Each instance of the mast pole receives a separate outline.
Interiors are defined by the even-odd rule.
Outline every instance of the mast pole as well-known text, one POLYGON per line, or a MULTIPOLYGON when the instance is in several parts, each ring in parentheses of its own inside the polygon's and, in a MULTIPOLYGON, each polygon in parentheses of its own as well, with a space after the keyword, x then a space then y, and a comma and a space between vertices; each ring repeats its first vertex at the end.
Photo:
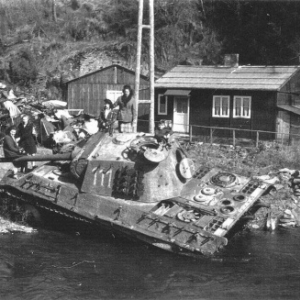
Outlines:
POLYGON ((144 0, 139 0, 138 21, 138 25, 137 46, 136 64, 135 79, 135 104, 136 118, 134 124, 134 129, 133 127, 134 132, 137 132, 137 128, 138 110, 139 93, 140 81, 140 65, 141 57, 142 37, 142 33, 143 25, 142 27, 143 15, 143 8, 144 0))
POLYGON ((136 61, 135 82, 135 100, 136 118, 134 124, 134 132, 138 131, 137 130, 138 106, 139 99, 140 77, 141 60, 142 42, 142 31, 144 28, 150 30, 149 37, 149 79, 150 101, 149 126, 149 132, 153 134, 154 132, 154 99, 155 95, 154 90, 154 0, 149 0, 149 25, 143 25, 143 20, 144 0, 139 0, 138 21, 137 49, 136 61))
POLYGON ((149 77, 150 83, 150 106, 149 127, 149 132, 154 135, 154 100, 155 96, 154 85, 154 4, 153 0, 149 0, 149 20, 150 24, 149 47, 150 47, 149 52, 149 64, 150 66, 149 71, 150 79, 149 77))

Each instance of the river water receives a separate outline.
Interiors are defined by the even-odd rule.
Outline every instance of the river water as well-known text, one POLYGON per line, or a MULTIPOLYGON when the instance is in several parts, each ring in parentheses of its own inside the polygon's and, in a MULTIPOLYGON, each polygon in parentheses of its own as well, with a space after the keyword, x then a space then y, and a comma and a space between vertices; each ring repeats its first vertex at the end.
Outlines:
POLYGON ((274 233, 262 231, 245 231, 235 236, 223 252, 212 258, 205 257, 198 259, 183 257, 154 248, 138 242, 132 242, 103 231, 99 228, 93 230, 85 227, 74 227, 74 224, 51 218, 51 226, 40 228, 34 233, 13 233, 0 235, 0 299, 46 300, 61 299, 215 299, 300 299, 300 228, 279 229, 274 233))

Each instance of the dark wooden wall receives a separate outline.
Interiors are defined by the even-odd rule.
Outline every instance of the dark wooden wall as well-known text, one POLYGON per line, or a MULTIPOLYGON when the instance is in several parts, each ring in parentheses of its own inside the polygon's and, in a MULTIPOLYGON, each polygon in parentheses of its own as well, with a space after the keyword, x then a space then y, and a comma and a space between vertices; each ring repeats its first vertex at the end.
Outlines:
MULTIPOLYGON (((277 103, 280 105, 286 105, 295 106, 299 108, 300 106, 300 72, 298 71, 278 92, 277 99, 277 103)), ((300 139, 300 137, 294 135, 300 135, 300 117, 298 114, 290 112, 290 141, 291 143, 295 143, 295 142, 299 143, 300 139)))
MULTIPOLYGON (((112 66, 86 75, 71 81, 67 83, 67 96, 68 108, 73 109, 84 109, 84 111, 93 115, 99 115, 100 112, 104 105, 103 101, 106 97, 106 90, 116 90, 121 91, 124 85, 128 84, 134 89, 135 77, 135 73, 119 66, 112 66)), ((145 78, 141 76, 139 98, 141 100, 150 100, 149 89, 149 83, 145 78)))
POLYGON ((290 137, 290 141, 293 143, 299 143, 300 141, 300 116, 296 114, 292 113, 290 115, 290 132, 291 136, 290 137))
POLYGON ((291 105, 300 106, 300 71, 299 71, 281 88, 279 92, 278 90, 277 103, 280 105, 291 105))
MULTIPOLYGON (((277 115, 276 102, 276 93, 259 91, 242 91, 238 90, 234 91, 224 90, 192 90, 190 97, 190 124, 195 125, 224 127, 244 129, 248 129, 270 131, 275 131, 276 127, 276 119, 277 115), (239 95, 252 97, 251 112, 251 119, 233 118, 233 97, 239 95), (216 95, 230 95, 230 118, 212 118, 212 110, 213 96, 216 95)), ((157 102, 158 94, 163 94, 167 89, 159 89, 156 91, 155 116, 155 120, 164 119, 169 119, 173 120, 173 96, 168 96, 168 115, 158 115, 158 107, 157 102)), ((219 130, 214 132, 214 135, 221 136, 232 136, 232 131, 224 131, 219 130)), ((252 134, 240 131, 236 133, 236 137, 242 137, 247 138, 254 137, 255 133, 252 134)), ((210 130, 206 130, 193 128, 193 134, 208 134, 210 130)), ((274 135, 270 136, 262 133, 261 138, 266 139, 273 138, 274 135)))

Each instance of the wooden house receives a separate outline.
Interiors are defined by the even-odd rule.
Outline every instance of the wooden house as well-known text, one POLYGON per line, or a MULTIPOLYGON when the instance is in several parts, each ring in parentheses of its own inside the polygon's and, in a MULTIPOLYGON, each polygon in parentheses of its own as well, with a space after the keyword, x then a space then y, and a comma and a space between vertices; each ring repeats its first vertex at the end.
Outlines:
MULTIPOLYGON (((69 109, 82 109, 87 113, 98 116, 103 108, 104 104, 103 100, 106 98, 112 100, 113 103, 118 97, 122 95, 122 89, 124 85, 129 85, 134 89, 135 77, 135 72, 129 69, 116 64, 112 65, 87 74, 67 82, 67 101, 69 109)), ((140 85, 139 100, 146 100, 150 99, 149 90, 149 81, 146 76, 140 75, 140 85)), ((149 103, 139 108, 139 117, 142 118, 144 114, 149 114, 149 103)))
MULTIPOLYGON (((260 138, 264 139, 285 138, 291 138, 290 134, 300 134, 300 96, 300 66, 202 66, 180 65, 172 69, 155 82, 155 121, 162 119, 172 120, 175 131, 188 133, 191 125, 210 126, 246 129, 237 133, 239 137, 252 137, 257 133, 246 130, 258 130, 275 132, 287 134, 275 134, 260 133, 260 138)), ((193 134, 202 134, 206 129, 206 135, 208 129, 193 127, 193 134)), ((219 130, 218 135, 226 135, 226 130, 219 130)))

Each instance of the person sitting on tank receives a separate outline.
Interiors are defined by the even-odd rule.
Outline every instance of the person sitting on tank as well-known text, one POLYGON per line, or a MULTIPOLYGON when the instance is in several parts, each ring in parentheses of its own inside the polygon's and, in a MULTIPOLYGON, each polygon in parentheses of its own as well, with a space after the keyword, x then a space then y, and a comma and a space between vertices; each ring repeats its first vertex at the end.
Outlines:
MULTIPOLYGON (((31 156, 35 156, 37 152, 36 141, 34 135, 34 129, 33 124, 34 123, 30 122, 30 118, 29 115, 23 115, 22 117, 22 121, 19 125, 17 134, 19 138, 20 136, 19 144, 24 150, 26 154, 31 156)), ((33 160, 32 165, 32 169, 35 165, 35 162, 33 160)))
POLYGON ((155 137, 158 143, 161 144, 168 144, 170 136, 174 133, 173 132, 171 126, 164 121, 166 120, 160 120, 155 131, 155 137))
POLYGON ((118 116, 117 114, 117 119, 119 123, 119 132, 123 133, 129 133, 133 132, 133 129, 136 125, 136 112, 134 100, 134 92, 129 85, 125 85, 122 90, 123 94, 122 96, 118 98, 114 104, 114 107, 119 107, 118 116))
POLYGON ((99 130, 105 132, 109 132, 109 134, 111 137, 114 129, 113 126, 115 122, 117 117, 116 113, 113 109, 114 107, 112 101, 108 99, 105 99, 104 101, 105 105, 104 106, 104 110, 100 112, 99 119, 98 117, 98 122, 99 130))
MULTIPOLYGON (((3 146, 3 150, 5 158, 18 158, 26 155, 24 151, 18 145, 18 139, 16 136, 17 129, 15 126, 11 126, 7 131, 7 133, 5 137, 4 138, 3 146)), ((19 168, 21 172, 25 171, 27 167, 27 163, 25 162, 13 162, 14 169, 13 170, 14 176, 16 176, 19 168)))
POLYGON ((82 129, 83 125, 84 122, 81 120, 77 120, 75 124, 73 125, 74 131, 76 133, 74 133, 78 141, 84 139, 87 135, 87 133, 82 129))

